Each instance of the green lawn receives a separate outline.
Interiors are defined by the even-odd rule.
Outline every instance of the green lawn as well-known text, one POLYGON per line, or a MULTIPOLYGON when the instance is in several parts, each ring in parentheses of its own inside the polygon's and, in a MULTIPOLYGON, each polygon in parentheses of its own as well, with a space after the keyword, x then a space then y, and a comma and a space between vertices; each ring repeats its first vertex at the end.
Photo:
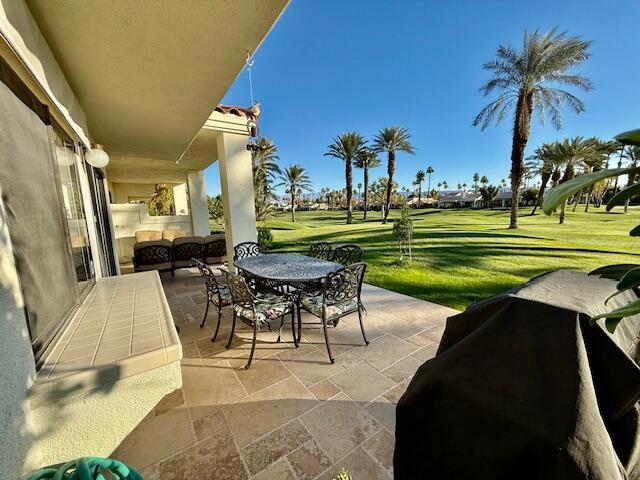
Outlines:
POLYGON ((414 261, 412 268, 395 266, 397 250, 391 234, 391 224, 381 225, 380 212, 370 212, 370 220, 361 221, 362 212, 354 212, 354 225, 345 225, 345 211, 299 212, 297 223, 291 223, 290 214, 279 214, 265 224, 272 228, 274 239, 273 250, 306 251, 310 242, 327 241, 338 243, 354 242, 364 247, 364 259, 369 265, 366 281, 372 284, 458 309, 464 309, 469 303, 505 290, 550 270, 568 268, 588 271, 604 264, 640 262, 639 255, 622 253, 637 251, 638 241, 628 235, 629 230, 640 222, 640 208, 632 208, 628 214, 619 213, 607 214, 602 207, 586 214, 582 212, 568 213, 565 225, 559 225, 557 215, 549 217, 543 214, 521 217, 519 230, 507 230, 508 212, 485 210, 415 210, 414 261))

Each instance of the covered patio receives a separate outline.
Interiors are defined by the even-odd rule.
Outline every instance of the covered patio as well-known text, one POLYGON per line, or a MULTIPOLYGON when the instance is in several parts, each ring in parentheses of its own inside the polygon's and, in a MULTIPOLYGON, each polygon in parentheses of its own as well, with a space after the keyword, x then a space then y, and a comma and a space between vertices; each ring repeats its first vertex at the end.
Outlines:
MULTIPOLYGON (((182 388, 166 396, 120 445, 113 456, 139 468, 146 480, 208 477, 215 470, 216 478, 295 479, 320 478, 332 479, 343 466, 356 478, 391 479, 394 438, 395 405, 418 367, 435 355, 447 317, 458 312, 452 309, 369 285, 363 286, 363 302, 368 311, 364 322, 371 345, 363 346, 356 313, 346 317, 330 332, 336 363, 329 363, 321 329, 305 325, 300 348, 294 348, 290 331, 285 328, 282 343, 276 343, 277 332, 260 332, 254 362, 250 370, 243 369, 250 346, 251 331, 244 325, 236 329, 232 348, 224 349, 230 329, 230 312, 225 308, 219 335, 215 343, 211 342, 217 314, 211 308, 205 328, 200 328, 206 300, 202 279, 196 269, 182 269, 173 277, 163 273, 162 283, 174 320, 179 327, 182 347, 182 388)), ((313 322, 310 317, 304 316, 303 321, 313 322)))

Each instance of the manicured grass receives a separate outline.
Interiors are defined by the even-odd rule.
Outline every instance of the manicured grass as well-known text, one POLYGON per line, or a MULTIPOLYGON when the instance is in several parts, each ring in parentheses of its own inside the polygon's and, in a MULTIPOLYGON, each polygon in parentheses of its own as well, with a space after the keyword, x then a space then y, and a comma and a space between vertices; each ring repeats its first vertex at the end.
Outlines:
POLYGON ((568 212, 565 225, 559 225, 557 215, 549 217, 543 214, 521 217, 519 230, 507 230, 509 212, 486 210, 437 210, 431 209, 412 211, 415 224, 413 266, 403 267, 394 265, 398 255, 390 224, 382 225, 379 212, 369 212, 370 220, 361 221, 362 212, 354 212, 354 225, 345 225, 345 211, 299 212, 297 223, 291 223, 290 213, 279 214, 263 224, 271 227, 274 237, 274 250, 306 251, 310 242, 358 243, 364 250, 364 259, 369 265, 366 282, 388 289, 462 310, 470 303, 505 290, 551 270, 566 268, 588 271, 602 265, 617 263, 640 263, 640 256, 636 253, 640 242, 627 234, 640 221, 640 208, 631 208, 628 214, 618 213, 606 214, 603 208, 587 212, 568 212))

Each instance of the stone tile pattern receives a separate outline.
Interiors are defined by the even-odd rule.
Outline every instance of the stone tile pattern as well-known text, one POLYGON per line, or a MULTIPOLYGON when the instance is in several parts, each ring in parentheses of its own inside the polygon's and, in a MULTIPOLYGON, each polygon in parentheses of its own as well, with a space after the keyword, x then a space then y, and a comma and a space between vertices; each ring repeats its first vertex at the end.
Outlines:
MULTIPOLYGON (((391 479, 394 442, 395 406, 412 376, 423 362, 434 356, 448 316, 459 313, 451 309, 368 285, 363 287, 363 301, 369 311, 364 323, 373 341, 364 347, 355 315, 343 318, 330 334, 337 362, 332 366, 328 362, 322 331, 315 325, 304 325, 301 347, 294 349, 289 328, 285 325, 282 343, 275 343, 277 332, 260 331, 253 365, 249 371, 242 370, 248 352, 251 332, 241 324, 236 331, 231 350, 224 349, 230 330, 230 313, 224 311, 219 335, 215 343, 210 342, 218 315, 211 307, 205 328, 199 328, 206 302, 201 278, 195 270, 185 269, 176 272, 176 277, 162 276, 163 286, 175 321, 181 328, 180 336, 183 349, 183 387, 165 398, 134 430, 112 455, 143 471, 146 480, 195 478, 218 479, 333 479, 343 466, 357 479, 391 479)), ((315 318, 305 314, 303 322, 316 322, 315 318)))

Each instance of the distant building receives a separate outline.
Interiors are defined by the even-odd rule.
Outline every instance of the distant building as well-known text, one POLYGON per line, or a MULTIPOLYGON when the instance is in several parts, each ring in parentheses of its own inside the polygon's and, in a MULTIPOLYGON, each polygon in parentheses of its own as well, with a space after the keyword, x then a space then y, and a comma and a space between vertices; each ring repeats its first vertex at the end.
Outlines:
POLYGON ((445 192, 439 196, 435 204, 436 208, 479 208, 482 204, 482 196, 479 192, 461 191, 454 191, 450 192, 445 192))

